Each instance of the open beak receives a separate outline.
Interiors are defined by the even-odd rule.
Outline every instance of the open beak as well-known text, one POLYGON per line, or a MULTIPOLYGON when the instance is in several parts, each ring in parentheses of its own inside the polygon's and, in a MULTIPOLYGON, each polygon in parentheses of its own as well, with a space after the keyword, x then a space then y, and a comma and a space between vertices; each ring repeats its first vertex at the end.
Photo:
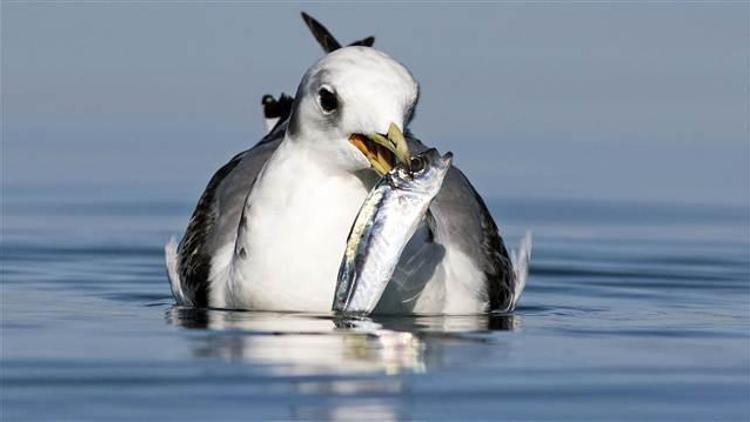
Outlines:
POLYGON ((396 124, 391 123, 387 134, 383 135, 378 133, 368 134, 354 134, 350 136, 349 140, 368 160, 372 166, 381 176, 385 174, 399 163, 408 163, 410 155, 406 141, 403 134, 396 124))

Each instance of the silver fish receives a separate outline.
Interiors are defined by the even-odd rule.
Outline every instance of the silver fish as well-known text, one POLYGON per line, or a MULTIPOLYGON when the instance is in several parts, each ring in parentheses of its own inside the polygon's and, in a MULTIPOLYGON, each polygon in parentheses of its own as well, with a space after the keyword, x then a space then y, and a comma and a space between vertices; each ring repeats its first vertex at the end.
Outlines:
POLYGON ((441 187, 452 162, 452 156, 450 152, 442 156, 433 148, 411 158, 408 164, 399 164, 382 177, 366 198, 355 220, 348 237, 346 249, 339 270, 332 309, 337 312, 352 314, 370 314, 377 304, 393 274, 405 246, 416 230, 441 187))

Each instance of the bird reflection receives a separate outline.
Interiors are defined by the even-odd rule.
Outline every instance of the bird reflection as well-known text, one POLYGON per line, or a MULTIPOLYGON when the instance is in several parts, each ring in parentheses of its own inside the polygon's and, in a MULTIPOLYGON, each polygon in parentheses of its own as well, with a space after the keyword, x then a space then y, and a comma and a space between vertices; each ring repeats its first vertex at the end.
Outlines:
POLYGON ((488 332, 516 330, 520 325, 519 317, 511 315, 434 316, 400 317, 343 318, 326 315, 215 310, 174 306, 167 311, 167 323, 186 328, 205 330, 203 335, 191 337, 191 352, 196 357, 238 361, 262 365, 285 374, 342 373, 377 373, 426 372, 431 366, 442 364, 444 348, 455 342, 485 342, 492 338, 488 332))

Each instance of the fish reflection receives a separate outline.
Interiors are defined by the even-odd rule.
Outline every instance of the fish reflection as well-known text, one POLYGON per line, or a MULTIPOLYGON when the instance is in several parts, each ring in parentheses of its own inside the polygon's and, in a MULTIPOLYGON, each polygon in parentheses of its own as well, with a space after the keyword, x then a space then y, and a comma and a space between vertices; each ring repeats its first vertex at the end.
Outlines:
POLYGON ((519 318, 512 315, 437 316, 407 317, 339 318, 327 315, 211 310, 175 306, 167 311, 167 321, 171 324, 191 329, 205 329, 205 335, 196 336, 192 342, 192 354, 197 357, 218 358, 229 361, 239 361, 267 366, 272 370, 294 375, 318 373, 379 373, 424 372, 432 365, 440 365, 445 347, 456 342, 486 342, 489 336, 483 335, 489 331, 517 329, 520 324, 519 318))

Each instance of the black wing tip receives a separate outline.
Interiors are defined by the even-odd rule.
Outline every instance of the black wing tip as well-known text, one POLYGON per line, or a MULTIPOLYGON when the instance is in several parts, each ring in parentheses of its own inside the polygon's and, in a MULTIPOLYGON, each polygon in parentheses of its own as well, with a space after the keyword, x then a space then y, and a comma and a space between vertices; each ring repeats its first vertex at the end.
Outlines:
POLYGON ((338 49, 341 48, 341 45, 324 25, 308 14, 301 10, 301 16, 313 35, 325 52, 329 53, 338 49))
POLYGON ((319 24, 314 18, 302 10, 300 13, 303 20, 306 24, 309 27, 316 24, 317 23, 319 24))
POLYGON ((369 36, 365 38, 351 43, 349 46, 357 46, 372 47, 375 41, 375 37, 373 36, 369 36))
MULTIPOLYGON (((343 47, 324 25, 310 15, 303 11, 299 12, 303 20, 313 35, 325 52, 329 53, 343 47)), ((349 44, 349 46, 357 46, 372 47, 375 41, 375 36, 369 36, 367 37, 349 44)))

